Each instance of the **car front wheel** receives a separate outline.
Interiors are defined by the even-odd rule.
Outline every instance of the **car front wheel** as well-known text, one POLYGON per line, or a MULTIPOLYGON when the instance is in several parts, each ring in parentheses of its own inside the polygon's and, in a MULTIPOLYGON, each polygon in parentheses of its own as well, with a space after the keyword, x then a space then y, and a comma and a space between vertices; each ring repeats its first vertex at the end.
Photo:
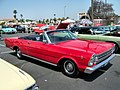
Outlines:
POLYGON ((78 69, 76 65, 73 61, 69 60, 67 60, 63 62, 61 66, 62 73, 70 77, 77 77, 79 73, 78 69))

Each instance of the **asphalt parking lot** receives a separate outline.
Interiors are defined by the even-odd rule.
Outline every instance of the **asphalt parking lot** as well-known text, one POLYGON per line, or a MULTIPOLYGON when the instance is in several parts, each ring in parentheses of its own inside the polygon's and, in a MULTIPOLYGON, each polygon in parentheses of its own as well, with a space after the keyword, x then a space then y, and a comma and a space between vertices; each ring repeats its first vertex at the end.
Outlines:
MULTIPOLYGON (((100 69, 89 75, 89 74, 80 73, 79 77, 75 78, 70 78, 62 74, 60 70, 57 67, 46 64, 39 61, 37 61, 33 59, 25 57, 24 58, 23 60, 18 59, 15 55, 15 53, 11 50, 5 47, 4 42, 2 41, 0 41, 0 58, 1 58, 20 68, 25 71, 33 77, 37 82, 41 90, 120 90, 120 58, 120 54, 116 54, 115 58, 104 68, 100 69)), ((29 35, 26 33, 18 33, 16 34, 5 34, 1 35, 5 38, 6 37, 20 36, 25 35, 29 35)))

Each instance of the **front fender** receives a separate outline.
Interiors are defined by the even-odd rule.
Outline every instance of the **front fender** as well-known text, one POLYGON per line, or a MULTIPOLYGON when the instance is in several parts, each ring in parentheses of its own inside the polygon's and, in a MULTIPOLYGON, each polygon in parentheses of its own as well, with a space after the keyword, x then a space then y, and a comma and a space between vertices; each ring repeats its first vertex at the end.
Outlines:
POLYGON ((76 57, 76 58, 69 56, 63 56, 59 59, 58 63, 58 67, 60 63, 61 62, 67 59, 68 59, 74 62, 79 70, 82 71, 84 71, 86 68, 88 64, 88 62, 89 60, 84 59, 86 58, 80 57, 76 57), (81 63, 82 62, 84 63, 81 63), (84 64, 85 63, 87 64, 84 64))

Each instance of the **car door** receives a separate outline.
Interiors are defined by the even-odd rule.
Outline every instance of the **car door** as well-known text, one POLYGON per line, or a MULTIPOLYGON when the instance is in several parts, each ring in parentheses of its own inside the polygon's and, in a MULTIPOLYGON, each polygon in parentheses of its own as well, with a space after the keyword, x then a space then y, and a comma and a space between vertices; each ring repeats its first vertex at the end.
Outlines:
POLYGON ((30 56, 41 59, 46 60, 48 59, 46 57, 47 53, 47 49, 49 44, 48 43, 44 43, 43 40, 43 35, 34 35, 36 36, 29 37, 29 41, 28 39, 26 43, 27 50, 27 54, 30 56))
POLYGON ((49 62, 54 63, 56 63, 58 58, 59 58, 58 55, 59 54, 58 51, 59 51, 55 44, 49 43, 48 42, 46 38, 45 40, 45 36, 43 40, 43 37, 41 41, 41 39, 39 40, 31 40, 27 41, 27 46, 26 44, 27 48, 28 55, 33 57, 39 59, 49 62))
POLYGON ((41 56, 41 54, 43 51, 42 52, 43 48, 43 42, 33 41, 29 40, 31 41, 28 41, 28 46, 27 44, 28 48, 28 55, 38 58, 41 57, 43 59, 41 56))
POLYGON ((29 42, 28 46, 28 50, 29 56, 35 57, 35 58, 39 59, 52 63, 56 64, 58 60, 62 55, 61 50, 56 46, 58 45, 47 43, 46 43, 39 41, 29 41, 28 44, 29 42))

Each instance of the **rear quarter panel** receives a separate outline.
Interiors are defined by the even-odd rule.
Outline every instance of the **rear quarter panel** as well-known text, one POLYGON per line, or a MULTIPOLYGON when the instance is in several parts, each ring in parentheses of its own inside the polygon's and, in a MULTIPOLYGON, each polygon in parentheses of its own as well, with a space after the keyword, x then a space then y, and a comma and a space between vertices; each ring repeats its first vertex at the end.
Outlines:
POLYGON ((13 50, 15 48, 13 47, 17 47, 22 51, 20 52, 24 53, 28 54, 28 49, 27 51, 28 47, 28 40, 18 39, 18 37, 15 37, 11 38, 5 38, 4 41, 6 45, 6 47, 7 47, 13 50))
POLYGON ((9 49, 13 49, 14 43, 14 39, 9 38, 5 38, 4 40, 6 47, 11 48, 9 49))

